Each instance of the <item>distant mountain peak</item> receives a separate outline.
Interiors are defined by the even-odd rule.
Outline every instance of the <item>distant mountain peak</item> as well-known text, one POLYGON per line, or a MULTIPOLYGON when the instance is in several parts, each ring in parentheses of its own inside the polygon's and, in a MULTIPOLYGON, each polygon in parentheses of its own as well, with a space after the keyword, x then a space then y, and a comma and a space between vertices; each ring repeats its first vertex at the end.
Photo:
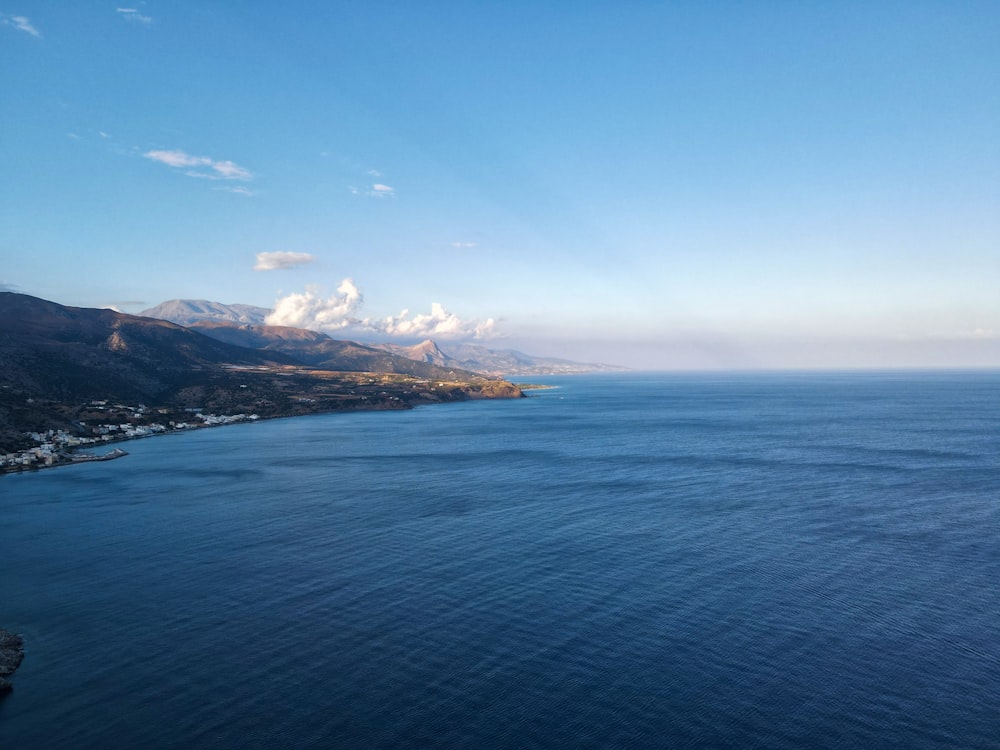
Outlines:
POLYGON ((448 359, 447 355, 443 352, 433 340, 429 339, 410 347, 403 348, 400 353, 411 359, 441 365, 445 365, 448 359))

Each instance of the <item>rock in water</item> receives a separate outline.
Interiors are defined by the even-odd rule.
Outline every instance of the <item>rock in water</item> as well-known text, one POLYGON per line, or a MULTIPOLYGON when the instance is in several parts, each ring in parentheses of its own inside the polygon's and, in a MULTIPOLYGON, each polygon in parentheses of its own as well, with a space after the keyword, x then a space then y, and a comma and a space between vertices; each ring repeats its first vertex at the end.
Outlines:
POLYGON ((11 683, 3 678, 13 674, 20 665, 24 655, 23 644, 23 639, 20 635, 11 633, 5 629, 0 629, 0 694, 8 692, 12 689, 11 683))

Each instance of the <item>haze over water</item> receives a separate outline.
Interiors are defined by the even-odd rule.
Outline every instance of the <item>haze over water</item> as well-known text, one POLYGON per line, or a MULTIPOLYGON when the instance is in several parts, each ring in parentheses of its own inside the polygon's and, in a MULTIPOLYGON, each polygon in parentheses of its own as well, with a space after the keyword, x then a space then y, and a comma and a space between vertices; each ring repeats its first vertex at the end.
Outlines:
POLYGON ((0 746, 14 748, 545 747, 989 748, 1000 734, 1000 547, 1000 373, 641 375, 568 378, 526 400, 279 420, 128 443, 125 460, 0 478, 0 625, 25 634, 28 651, 11 696, 0 703, 0 746))

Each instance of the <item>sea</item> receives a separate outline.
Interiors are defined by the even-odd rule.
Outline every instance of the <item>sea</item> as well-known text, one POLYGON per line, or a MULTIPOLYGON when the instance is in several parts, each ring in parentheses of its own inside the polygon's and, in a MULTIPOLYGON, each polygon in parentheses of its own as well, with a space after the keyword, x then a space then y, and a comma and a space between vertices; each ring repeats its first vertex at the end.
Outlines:
POLYGON ((0 748, 101 748, 1000 748, 1000 372, 896 372, 625 374, 533 379, 552 386, 520 400, 467 402, 402 411, 319 415, 230 426, 132 441, 124 459, 0 477, 0 626, 24 634, 27 650, 10 695, 0 701, 0 748))

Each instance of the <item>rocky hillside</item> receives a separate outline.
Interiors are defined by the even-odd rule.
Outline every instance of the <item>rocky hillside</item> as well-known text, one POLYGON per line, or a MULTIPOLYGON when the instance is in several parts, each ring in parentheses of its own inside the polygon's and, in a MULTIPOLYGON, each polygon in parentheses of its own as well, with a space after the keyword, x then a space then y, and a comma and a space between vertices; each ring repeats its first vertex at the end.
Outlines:
POLYGON ((193 325, 192 330, 231 344, 286 354, 303 363, 331 370, 405 374, 423 378, 449 379, 460 378, 472 379, 481 378, 482 374, 458 366, 452 363, 441 365, 426 359, 418 359, 392 352, 380 347, 333 339, 325 334, 291 327, 238 325, 217 321, 203 321, 193 325))

